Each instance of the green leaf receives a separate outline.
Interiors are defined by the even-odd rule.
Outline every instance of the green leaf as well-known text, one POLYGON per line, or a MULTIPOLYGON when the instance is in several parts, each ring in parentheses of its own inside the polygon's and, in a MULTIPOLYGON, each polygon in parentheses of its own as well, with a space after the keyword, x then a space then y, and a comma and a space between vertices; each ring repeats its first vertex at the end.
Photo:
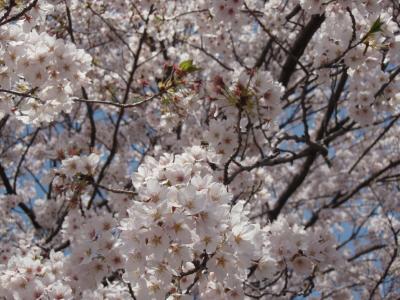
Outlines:
POLYGON ((162 97, 161 102, 162 105, 169 105, 171 103, 171 99, 168 97, 162 97))
POLYGON ((381 21, 381 17, 379 16, 374 22, 371 27, 368 33, 371 34, 382 31, 382 25, 385 23, 381 21))
POLYGON ((189 59, 189 60, 182 61, 179 65, 179 68, 184 71, 186 71, 191 68, 192 68, 193 64, 193 60, 189 59))
POLYGON ((155 22, 161 24, 165 21, 160 17, 161 16, 156 15, 154 17, 155 22))
POLYGON ((179 68, 183 71, 189 73, 195 72, 196 71, 201 70, 201 69, 194 65, 192 59, 187 60, 183 61, 179 64, 179 68))

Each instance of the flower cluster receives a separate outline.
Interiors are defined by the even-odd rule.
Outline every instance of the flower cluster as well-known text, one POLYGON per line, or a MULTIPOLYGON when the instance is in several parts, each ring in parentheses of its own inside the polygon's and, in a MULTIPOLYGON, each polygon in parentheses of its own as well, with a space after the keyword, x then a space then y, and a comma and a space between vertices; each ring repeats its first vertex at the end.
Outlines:
MULTIPOLYGON (((26 28, 26 22, 21 21, 0 28, 0 52, 3 58, 0 74, 0 88, 13 91, 22 94, 22 101, 12 93, 9 94, 10 101, 14 103, 14 107, 9 105, 8 108, 13 110, 19 119, 27 123, 37 124, 51 121, 59 115, 61 111, 70 111, 72 106, 71 95, 87 82, 86 75, 90 68, 91 58, 84 50, 76 48, 74 44, 55 37, 45 32, 37 31, 35 27, 26 28)), ((38 13, 37 18, 46 14, 48 10, 41 6, 37 9, 38 13)), ((2 113, 9 113, 12 111, 6 111, 2 113)))
POLYGON ((229 107, 235 107, 242 111, 246 112, 251 120, 255 125, 262 125, 275 119, 281 113, 281 99, 284 90, 281 84, 274 80, 270 72, 260 71, 256 72, 242 71, 234 74, 231 78, 225 79, 218 75, 214 77, 209 86, 210 95, 219 100, 217 103, 219 109, 231 115, 233 120, 236 112, 229 107), (229 109, 224 109, 227 105, 229 109))
MULTIPOLYGON (((221 161, 225 162, 237 155, 241 144, 251 134, 257 145, 265 145, 267 133, 273 131, 271 124, 277 119, 282 109, 280 100, 283 93, 283 89, 282 85, 273 80, 271 73, 262 71, 254 72, 243 71, 234 75, 231 79, 216 75, 208 87, 210 95, 214 100, 211 104, 214 113, 210 118, 208 125, 208 130, 203 135, 203 139, 216 153, 221 155, 221 161)), ((250 151, 258 152, 254 146, 250 151)))
POLYGON ((122 246, 127 256, 124 278, 131 283, 139 298, 149 295, 151 299, 162 299, 166 293, 177 294, 196 290, 200 295, 207 296, 213 288, 209 281, 216 281, 216 284, 221 284, 232 293, 239 293, 242 280, 246 278, 247 268, 251 266, 251 261, 258 258, 256 249, 261 245, 254 244, 260 231, 257 225, 249 224, 246 217, 242 212, 243 204, 231 205, 232 196, 223 185, 215 181, 212 176, 207 175, 210 169, 207 152, 199 147, 192 147, 181 155, 161 157, 159 164, 152 160, 141 166, 133 178, 135 187, 138 192, 138 199, 128 211, 129 217, 122 220, 121 233, 122 246), (199 280, 198 289, 192 286, 199 280))
POLYGON ((90 218, 84 218, 79 214, 78 210, 74 210, 68 216, 65 223, 64 234, 73 244, 70 255, 66 259, 66 265, 65 272, 69 279, 68 282, 75 291, 83 291, 88 289, 92 290, 96 288, 99 282, 109 275, 120 270, 124 267, 124 260, 119 249, 115 230, 116 220, 109 214, 105 214, 100 216, 94 215, 90 218))
POLYGON ((333 236, 327 232, 322 230, 314 231, 306 231, 300 227, 297 223, 289 221, 289 218, 280 218, 276 221, 262 229, 266 233, 268 246, 264 249, 269 254, 264 256, 269 258, 267 261, 261 260, 258 265, 255 275, 259 280, 269 274, 280 271, 286 268, 293 270, 295 274, 303 276, 309 276, 318 270, 320 270, 329 265, 336 265, 342 262, 342 258, 339 253, 335 249, 335 240, 333 236))
POLYGON ((258 225, 249 222, 243 200, 232 204, 233 195, 226 191, 226 187, 207 174, 210 168, 208 162, 210 153, 198 147, 188 148, 182 155, 161 157, 160 161, 149 160, 132 176, 138 195, 136 201, 128 211, 129 217, 122 220, 121 233, 122 248, 127 257, 124 279, 131 283, 140 300, 148 294, 150 299, 163 299, 165 294, 179 295, 191 292, 205 299, 219 299, 221 289, 232 299, 243 299, 242 281, 246 279, 252 266, 256 266, 254 274, 259 279, 273 277, 280 270, 286 267, 293 269, 298 274, 311 274, 314 266, 334 263, 338 256, 333 247, 333 239, 328 235, 321 232, 313 234, 302 230, 297 226, 291 227, 284 219, 262 229, 258 225))
MULTIPOLYGON (((367 125, 372 123, 377 112, 387 110, 389 105, 387 100, 394 96, 393 91, 396 89, 386 89, 385 94, 378 95, 380 89, 382 85, 389 83, 389 74, 384 72, 377 66, 373 68, 369 67, 367 62, 356 69, 350 71, 351 81, 349 89, 349 97, 350 99, 348 107, 350 116, 361 125, 367 125), (369 71, 365 72, 367 68, 369 71)), ((370 62, 374 65, 376 63, 370 62)))
POLYGON ((2 218, 7 218, 13 208, 17 207, 18 203, 19 203, 22 201, 22 197, 17 195, 6 195, 2 197, 1 198, 0 203, 0 207, 1 207, 0 211, 2 215, 2 218))
POLYGON ((197 1, 123 0, 103 1, 82 0, 0 1, 0 213, 0 300, 86 299, 189 300, 200 299, 338 299, 399 299, 400 282, 393 280, 398 275, 399 187, 400 22, 400 8, 394 0, 327 1, 317 0, 233 0, 197 1))
POLYGON ((0 272, 0 279, 1 283, 0 290, 0 296, 10 299, 61 299, 70 300, 74 299, 71 287, 65 283, 63 276, 64 264, 64 254, 51 251, 49 259, 45 259, 39 256, 37 251, 32 251, 24 255, 15 255, 8 261, 6 270, 0 272))
POLYGON ((66 159, 62 160, 62 167, 60 172, 68 177, 72 177, 78 174, 82 174, 90 176, 93 175, 96 168, 100 159, 99 155, 95 153, 91 153, 90 155, 86 156, 81 156, 75 155, 66 159))
POLYGON ((226 23, 231 22, 234 20, 240 9, 243 4, 243 0, 216 0, 218 1, 213 1, 211 9, 213 13, 215 18, 217 21, 226 23))
POLYGON ((231 157, 238 146, 238 136, 235 130, 235 124, 232 123, 232 121, 224 121, 210 120, 209 126, 209 130, 205 132, 204 137, 205 140, 213 150, 214 148, 216 153, 222 156, 225 161, 231 157))
MULTIPOLYGON (((347 106, 349 116, 362 126, 371 124, 379 113, 393 110, 391 100, 399 86, 397 80, 392 82, 390 75, 393 71, 392 66, 399 62, 396 49, 399 49, 399 38, 393 34, 393 30, 396 26, 388 13, 384 12, 377 17, 375 13, 376 8, 371 1, 365 8, 357 2, 351 10, 345 3, 340 3, 327 7, 327 19, 321 27, 319 34, 319 41, 315 46, 315 63, 323 68, 328 67, 341 61, 349 68, 350 83, 347 106)), ((306 2, 316 2, 314 1, 302 1, 302 6, 307 7, 306 2)), ((319 10, 324 9, 324 5, 315 5, 319 10)), ((324 72, 321 72, 320 77, 325 78, 324 72)))

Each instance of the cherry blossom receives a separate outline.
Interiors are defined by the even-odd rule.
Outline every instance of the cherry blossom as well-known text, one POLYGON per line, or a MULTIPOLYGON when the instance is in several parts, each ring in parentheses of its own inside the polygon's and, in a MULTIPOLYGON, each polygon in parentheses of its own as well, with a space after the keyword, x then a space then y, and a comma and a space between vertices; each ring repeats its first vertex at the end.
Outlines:
POLYGON ((305 0, 284 1, 238 0, 192 1, 126 0, 104 1, 76 0, 14 1, 4 0, 0 5, 0 299, 150 299, 186 300, 195 299, 399 299, 399 198, 400 8, 396 0, 331 1, 305 0))

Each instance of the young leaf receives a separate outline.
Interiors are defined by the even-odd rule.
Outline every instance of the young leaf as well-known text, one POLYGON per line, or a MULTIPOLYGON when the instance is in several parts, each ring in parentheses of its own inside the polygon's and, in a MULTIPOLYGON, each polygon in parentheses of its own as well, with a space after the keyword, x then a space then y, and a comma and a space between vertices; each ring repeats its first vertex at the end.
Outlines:
POLYGON ((191 73, 200 70, 200 68, 199 68, 193 64, 193 60, 191 59, 183 61, 179 64, 179 68, 183 71, 189 73, 191 73))
POLYGON ((374 34, 374 33, 382 31, 382 25, 385 23, 381 21, 381 17, 379 16, 374 22, 371 27, 368 33, 369 34, 374 34))

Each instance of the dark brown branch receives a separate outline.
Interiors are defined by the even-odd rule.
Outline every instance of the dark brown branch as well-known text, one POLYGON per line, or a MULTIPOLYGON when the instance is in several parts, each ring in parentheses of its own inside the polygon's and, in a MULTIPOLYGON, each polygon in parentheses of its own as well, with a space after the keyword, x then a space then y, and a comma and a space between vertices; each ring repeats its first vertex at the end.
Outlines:
POLYGON ((268 217, 270 221, 276 220, 280 213, 290 197, 304 181, 311 168, 311 167, 317 156, 317 152, 314 152, 309 155, 304 163, 301 168, 298 174, 295 175, 290 183, 279 197, 277 202, 275 206, 272 210, 268 212, 268 217))
POLYGON ((51 242, 54 238, 60 231, 62 227, 64 220, 67 215, 69 211, 68 207, 67 209, 65 209, 65 210, 57 221, 57 225, 56 227, 50 234, 46 239, 44 243, 45 244, 47 244, 51 242))
POLYGON ((7 193, 8 194, 16 194, 15 191, 10 183, 10 182, 6 173, 5 170, 1 164, 0 165, 0 176, 2 180, 7 193))
MULTIPOLYGON (((6 19, 1 22, 0 21, 0 26, 17 20, 23 16, 27 13, 33 8, 37 5, 38 1, 39 0, 34 0, 27 6, 18 13, 6 19)), ((11 2, 16 2, 14 1, 13 1, 11 2)))
POLYGON ((61 251, 69 247, 70 245, 70 241, 68 240, 64 242, 58 246, 54 248, 55 253, 56 252, 61 251))
MULTIPOLYGON (((311 144, 309 140, 310 152, 306 160, 300 169, 299 173, 294 176, 292 180, 280 196, 277 201, 274 208, 268 212, 268 217, 270 221, 276 220, 280 213, 283 208, 291 196, 304 181, 311 168, 312 165, 318 156, 318 153, 321 153, 324 157, 327 155, 326 150, 316 148, 319 145, 315 143, 311 144), (310 146, 315 145, 314 148, 310 146)), ((330 118, 334 110, 334 108, 344 88, 348 73, 344 72, 336 90, 330 97, 328 107, 323 120, 317 132, 316 140, 322 139, 324 135, 330 118)))
POLYGON ((74 35, 72 24, 72 18, 69 7, 66 0, 65 3, 67 18, 68 27, 67 28, 69 34, 72 42, 75 44, 75 40, 74 35))
POLYGON ((389 262, 384 272, 381 276, 379 280, 374 287, 370 294, 369 300, 375 299, 374 298, 374 296, 376 292, 380 285, 384 282, 385 278, 389 275, 390 268, 391 268, 397 256, 398 251, 397 248, 393 251, 393 253, 389 262))
MULTIPOLYGON (((93 149, 95 145, 96 139, 96 125, 94 119, 94 111, 91 103, 86 103, 87 110, 87 114, 89 118, 90 126, 90 148, 93 149)), ((85 100, 88 100, 88 96, 85 88, 83 87, 81 88, 82 92, 82 95, 85 100)))
POLYGON ((134 294, 134 292, 132 288, 131 283, 127 283, 129 293, 132 299, 135 300, 137 299, 134 294))
POLYGON ((383 273, 378 281, 372 290, 370 294, 369 300, 372 300, 375 293, 379 286, 383 283, 385 279, 389 274, 390 269, 398 257, 399 249, 399 240, 398 236, 399 236, 400 229, 395 230, 394 226, 393 221, 390 216, 386 213, 385 212, 386 218, 390 226, 390 231, 392 232, 394 241, 394 249, 390 260, 383 273))
POLYGON ((382 138, 399 119, 400 117, 400 115, 399 115, 393 119, 384 129, 373 142, 365 149, 361 155, 357 160, 351 167, 348 172, 350 174, 355 168, 359 163, 368 153, 382 138))
MULTIPOLYGON (((31 222, 35 229, 40 229, 43 227, 36 221, 36 216, 33 210, 28 207, 25 203, 22 202, 18 204, 18 205, 24 212, 29 218, 31 222)), ((16 191, 15 190, 12 186, 4 169, 2 165, 0 163, 0 177, 2 180, 6 190, 7 194, 12 195, 16 195, 16 191)))
POLYGON ((4 14, 0 19, 0 23, 4 21, 10 14, 12 10, 16 5, 15 0, 10 0, 9 5, 4 9, 6 10, 4 14))
POLYGON ((392 162, 391 162, 385 167, 384 168, 368 177, 367 179, 362 182, 350 192, 346 194, 340 199, 331 204, 330 208, 336 208, 340 206, 349 200, 363 188, 366 187, 379 177, 381 175, 387 171, 399 165, 400 165, 400 159, 397 160, 392 162))
POLYGON ((301 11, 301 5, 299 4, 297 4, 290 13, 285 16, 285 19, 288 21, 295 16, 301 11))
POLYGON ((325 15, 312 15, 311 19, 299 34, 293 45, 290 50, 291 55, 288 55, 286 60, 282 68, 282 71, 279 77, 279 81, 285 86, 287 86, 289 82, 290 78, 295 71, 295 68, 299 59, 303 55, 304 51, 315 33, 318 30, 325 19, 325 15))
POLYGON ((34 133, 26 148, 21 157, 18 163, 14 177, 13 186, 13 190, 16 191, 16 185, 20 170, 21 167, 30 148, 34 142, 35 139, 40 130, 40 128, 38 128, 34 133))
POLYGON ((348 262, 351 262, 359 258, 360 257, 370 253, 374 251, 376 251, 384 248, 388 246, 385 244, 377 244, 379 245, 374 245, 360 251, 356 253, 352 256, 349 259, 348 257, 348 262))
POLYGON ((31 94, 37 89, 35 88, 30 90, 30 91, 23 93, 11 90, 1 89, 0 87, 0 92, 2 92, 14 95, 14 96, 27 97, 39 100, 40 99, 36 97, 31 94))
POLYGON ((307 69, 291 51, 286 49, 276 36, 272 34, 272 33, 261 21, 257 16, 257 15, 254 11, 250 10, 246 3, 244 1, 244 5, 247 10, 247 12, 251 14, 255 19, 259 25, 260 25, 264 32, 266 32, 273 42, 277 44, 285 53, 295 61, 294 67, 295 67, 297 63, 308 77, 309 76, 309 72, 307 69))
MULTIPOLYGON (((121 107, 115 127, 113 135, 112 143, 112 147, 110 152, 106 160, 99 173, 96 183, 98 185, 102 180, 105 175, 106 170, 111 163, 117 151, 118 143, 118 134, 120 125, 125 111, 125 107, 121 107)), ((129 76, 126 87, 124 96, 122 102, 124 106, 128 100, 132 83, 137 69, 140 55, 142 48, 147 36, 147 29, 146 27, 140 38, 132 66, 130 71, 129 76)), ((88 203, 87 209, 90 209, 92 205, 97 192, 98 191, 94 190, 88 203)), ((146 20, 146 26, 148 22, 151 15, 153 11, 153 7, 152 6, 146 20)))
POLYGON ((35 229, 40 229, 43 227, 37 222, 36 217, 36 216, 33 210, 28 207, 25 203, 21 202, 18 205, 24 212, 29 218, 31 222, 35 229))
POLYGON ((266 44, 263 49, 254 66, 254 68, 258 69, 259 68, 262 66, 268 53, 272 46, 272 39, 270 39, 266 44))
POLYGON ((318 132, 317 135, 317 140, 319 140, 325 136, 328 128, 329 121, 331 117, 343 91, 348 77, 346 68, 343 72, 337 87, 334 93, 332 94, 328 104, 328 107, 325 115, 318 132))

